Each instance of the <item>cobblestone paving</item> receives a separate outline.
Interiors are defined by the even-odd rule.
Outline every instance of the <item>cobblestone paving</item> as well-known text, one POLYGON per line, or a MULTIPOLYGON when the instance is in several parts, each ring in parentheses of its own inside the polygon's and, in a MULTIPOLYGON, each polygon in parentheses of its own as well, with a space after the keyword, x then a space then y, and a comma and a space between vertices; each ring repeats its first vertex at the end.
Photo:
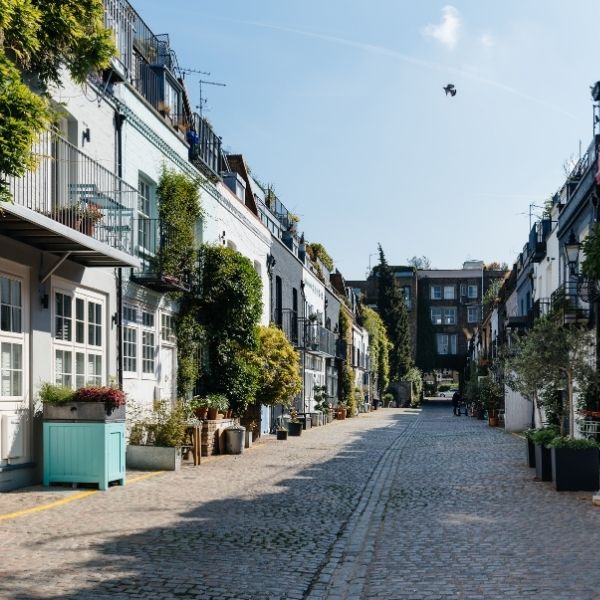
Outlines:
MULTIPOLYGON (((202 464, 83 498, 66 505, 0 523, 0 599, 65 598, 181 598, 266 600, 487 598, 600 599, 600 567, 597 550, 600 510, 591 506, 591 494, 558 494, 546 483, 533 482, 533 472, 524 466, 524 442, 467 417, 453 418, 449 406, 428 406, 422 411, 387 409, 309 431, 286 442, 268 441, 238 457, 221 457, 202 464)), ((43 492, 0 495, 0 514, 41 501, 43 492)))

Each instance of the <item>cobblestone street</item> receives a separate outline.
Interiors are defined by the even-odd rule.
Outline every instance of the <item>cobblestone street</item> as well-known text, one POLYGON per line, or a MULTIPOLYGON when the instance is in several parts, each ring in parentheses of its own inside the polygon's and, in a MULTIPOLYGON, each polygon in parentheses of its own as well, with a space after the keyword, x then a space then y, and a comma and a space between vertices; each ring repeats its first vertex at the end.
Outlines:
POLYGON ((0 496, 0 515, 81 494, 70 503, 0 521, 0 598, 57 598, 355 599, 522 598, 586 600, 600 597, 600 573, 597 546, 600 510, 591 505, 591 493, 556 493, 550 484, 533 481, 533 471, 525 466, 524 441, 474 419, 453 417, 448 404, 429 404, 423 411, 386 409, 305 432, 303 436, 283 442, 268 440, 237 457, 227 456, 206 461, 201 465, 136 481, 125 487, 88 495, 72 490, 27 490, 0 496))

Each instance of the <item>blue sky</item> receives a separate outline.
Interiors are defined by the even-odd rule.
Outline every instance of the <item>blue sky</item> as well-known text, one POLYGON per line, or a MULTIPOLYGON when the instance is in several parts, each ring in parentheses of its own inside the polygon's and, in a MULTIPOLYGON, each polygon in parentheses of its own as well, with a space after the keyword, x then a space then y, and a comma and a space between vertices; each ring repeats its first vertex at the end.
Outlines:
MULTIPOLYGON (((308 241, 323 242, 346 278, 361 278, 380 241, 390 262, 401 263, 413 255, 428 255, 436 268, 454 268, 470 257, 512 262, 527 240, 529 202, 541 204, 564 180, 563 164, 591 142, 592 106, 588 87, 600 78, 598 35, 600 4, 597 0, 473 0, 451 3, 404 0, 240 0, 192 2, 188 0, 132 1, 154 32, 169 33, 181 66, 210 71, 212 80, 227 83, 227 88, 205 87, 211 122, 229 150, 243 153, 258 179, 273 184, 282 201, 299 216, 308 241), (445 97, 442 86, 452 81, 459 91, 454 98, 445 97)), ((187 81, 194 104, 198 98, 197 78, 189 74, 187 81)))

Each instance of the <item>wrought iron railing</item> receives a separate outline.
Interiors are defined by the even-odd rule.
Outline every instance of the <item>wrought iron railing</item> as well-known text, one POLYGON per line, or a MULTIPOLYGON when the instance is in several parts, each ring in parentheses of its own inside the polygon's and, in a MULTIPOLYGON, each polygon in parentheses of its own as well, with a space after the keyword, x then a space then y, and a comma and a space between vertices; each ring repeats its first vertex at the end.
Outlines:
POLYGON ((577 280, 572 280, 563 283, 551 294, 551 309, 562 315, 564 324, 578 323, 588 321, 590 314, 589 306, 583 302, 578 293, 578 284, 577 280))
POLYGON ((123 68, 125 75, 129 77, 132 73, 133 59, 132 55, 134 34, 134 23, 137 13, 126 0, 104 0, 105 26, 113 31, 113 38, 117 51, 114 60, 119 61, 123 68))
POLYGON ((192 115, 192 127, 187 139, 190 145, 190 160, 204 171, 208 168, 211 173, 215 175, 219 175, 220 169, 221 145, 221 138, 217 136, 208 120, 195 113, 192 115))
POLYGON ((134 209, 137 205, 137 190, 54 132, 47 132, 41 136, 33 151, 37 159, 37 167, 19 178, 9 178, 8 183, 15 204, 29 209, 121 251, 133 254, 133 219, 134 209))
POLYGON ((318 322, 298 316, 297 312, 289 309, 285 309, 277 316, 282 318, 280 323, 276 323, 283 331, 296 348, 326 354, 333 357, 337 354, 338 335, 322 326, 318 322))
POLYGON ((164 224, 158 219, 138 217, 135 221, 135 254, 140 260, 140 267, 131 271, 131 279, 136 282, 155 290, 164 292, 173 291, 189 291, 193 285, 193 274, 183 272, 176 267, 168 257, 168 247, 172 240, 164 224))

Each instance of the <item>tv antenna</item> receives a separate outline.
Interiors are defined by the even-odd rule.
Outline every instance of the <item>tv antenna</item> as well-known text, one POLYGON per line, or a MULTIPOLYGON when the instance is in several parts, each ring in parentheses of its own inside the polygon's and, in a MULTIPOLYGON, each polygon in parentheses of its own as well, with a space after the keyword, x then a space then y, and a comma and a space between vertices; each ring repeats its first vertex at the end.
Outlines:
POLYGON ((210 72, 207 72, 196 69, 176 67, 176 70, 182 75, 182 79, 185 79, 185 75, 188 74, 196 74, 210 76, 210 72))
POLYGON ((203 97, 202 92, 202 84, 224 87, 226 87, 226 83, 222 83, 205 80, 199 79, 199 104, 197 108, 199 109, 199 115, 202 120, 203 108, 207 101, 207 99, 203 97))

